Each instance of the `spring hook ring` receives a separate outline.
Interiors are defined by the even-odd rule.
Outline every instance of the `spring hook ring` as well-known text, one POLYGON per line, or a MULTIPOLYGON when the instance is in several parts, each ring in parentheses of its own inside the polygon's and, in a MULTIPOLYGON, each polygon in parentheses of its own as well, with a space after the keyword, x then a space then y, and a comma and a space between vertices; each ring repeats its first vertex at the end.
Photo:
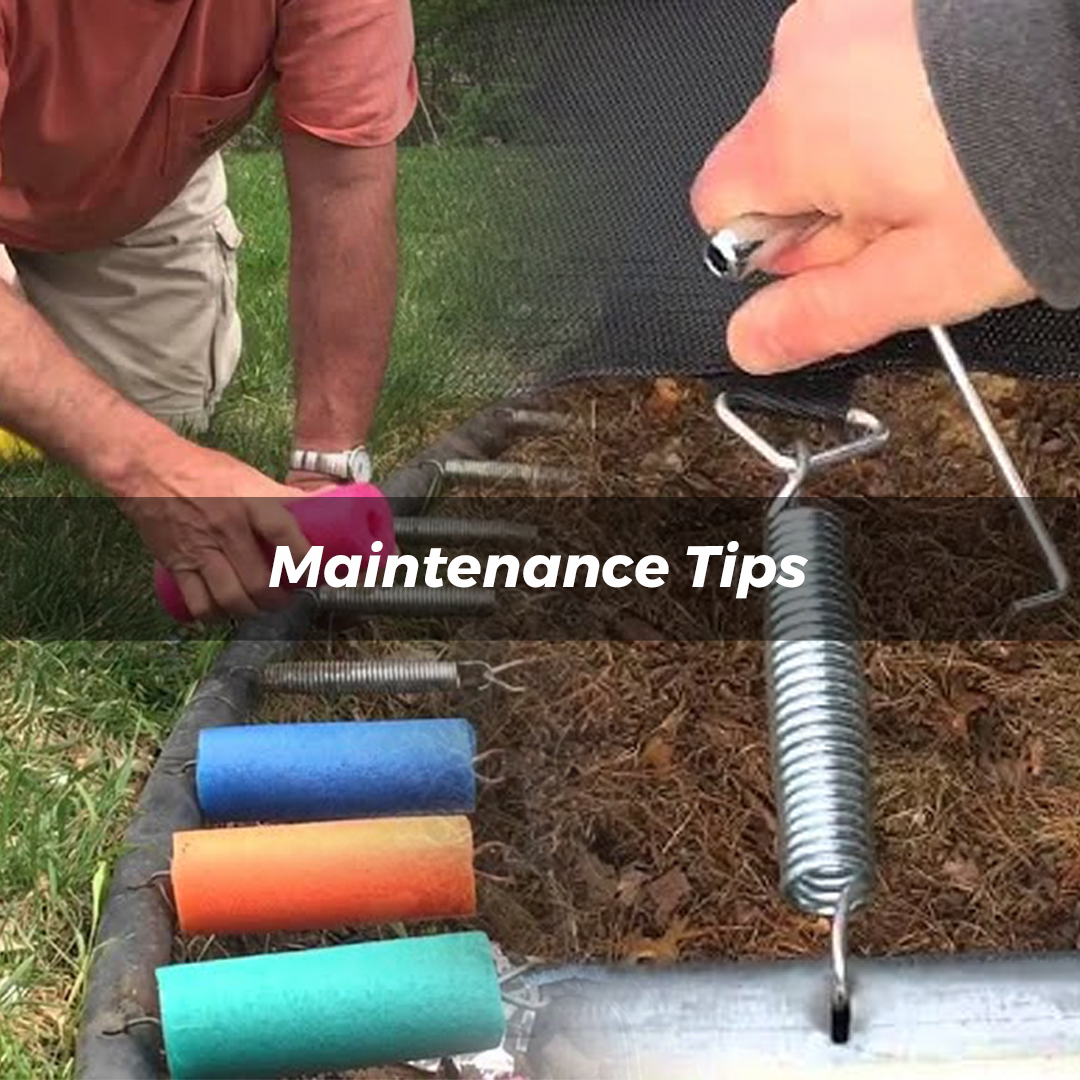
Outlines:
POLYGON ((806 469, 801 481, 826 468, 860 458, 876 452, 886 444, 890 436, 889 431, 881 421, 866 410, 855 408, 848 409, 845 419, 847 426, 864 432, 860 436, 841 445, 810 453, 805 463, 801 463, 797 455, 783 452, 766 439, 730 406, 726 392, 716 398, 714 405, 716 415, 727 428, 740 437, 767 462, 790 479, 806 469))
POLYGON ((770 518, 780 512, 797 499, 812 470, 812 456, 808 445, 800 439, 796 444, 794 453, 795 467, 787 475, 787 480, 773 501, 768 512, 770 518))

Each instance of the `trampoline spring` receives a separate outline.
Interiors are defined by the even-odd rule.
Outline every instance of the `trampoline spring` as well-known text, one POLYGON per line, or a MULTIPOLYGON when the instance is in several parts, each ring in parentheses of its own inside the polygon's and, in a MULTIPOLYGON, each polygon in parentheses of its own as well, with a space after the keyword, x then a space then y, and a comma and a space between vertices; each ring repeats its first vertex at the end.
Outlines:
POLYGON ((159 1017, 146 1015, 148 1016, 134 1017, 126 1019, 118 1027, 102 1030, 101 1035, 109 1037, 113 1037, 126 1034, 135 1027, 149 1025, 161 1029, 163 1025, 159 1017))
POLYGON ((500 885, 514 885, 518 882, 512 872, 504 873, 496 873, 490 870, 482 870, 478 861, 489 855, 501 856, 504 864, 508 863, 513 856, 513 850, 508 844, 498 841, 489 841, 477 845, 474 849, 474 858, 478 863, 475 872, 477 877, 490 883, 500 885))
POLYGON ((503 763, 503 770, 494 774, 485 773, 479 768, 482 764, 489 763, 493 761, 505 763, 506 757, 506 751, 498 748, 492 748, 477 755, 473 760, 474 772, 477 782, 481 787, 488 788, 499 786, 507 782, 509 778, 503 763))
POLYGON ((261 684, 264 689, 294 693, 423 692, 461 689, 461 679, 457 664, 443 661, 389 658, 357 660, 286 662, 268 665, 261 673, 261 684))
POLYGON ((429 462, 438 469, 441 478, 466 481, 491 481, 514 482, 534 487, 563 485, 572 483, 577 479, 576 474, 569 470, 514 462, 451 459, 443 462, 429 462))
POLYGON ((567 415, 553 412, 523 409, 508 409, 501 412, 507 419, 511 426, 521 429, 529 429, 553 432, 562 432, 568 430, 573 424, 572 418, 567 415))
POLYGON ((786 898, 805 914, 837 916, 841 898, 852 911, 866 901, 873 886, 874 858, 870 812, 870 783, 864 675, 842 525, 836 514, 824 508, 782 502, 770 515, 767 526, 767 552, 779 565, 790 555, 804 558, 805 583, 795 589, 772 585, 767 596, 766 671, 770 710, 770 736, 780 835, 781 888, 786 898))
POLYGON ((415 586, 411 587, 398 586, 386 588, 349 588, 321 587, 314 590, 316 606, 323 611, 351 612, 375 615, 430 615, 475 614, 491 612, 497 605, 497 594, 495 589, 415 586))
POLYGON ((396 538, 401 542, 448 543, 455 543, 483 541, 526 544, 535 543, 539 537, 539 529, 533 525, 506 521, 424 517, 398 518, 395 523, 396 538))
POLYGON ((126 887, 126 891, 133 892, 149 889, 155 890, 166 905, 171 911, 175 912, 175 900, 172 892, 171 873, 168 869, 151 874, 143 883, 126 887))
POLYGON ((383 658, 358 660, 285 662, 268 665, 259 674, 261 689, 287 693, 422 693, 447 690, 480 689, 495 686, 513 692, 520 692, 525 688, 511 685, 500 678, 500 673, 517 664, 493 666, 483 661, 449 661, 403 658, 383 658))

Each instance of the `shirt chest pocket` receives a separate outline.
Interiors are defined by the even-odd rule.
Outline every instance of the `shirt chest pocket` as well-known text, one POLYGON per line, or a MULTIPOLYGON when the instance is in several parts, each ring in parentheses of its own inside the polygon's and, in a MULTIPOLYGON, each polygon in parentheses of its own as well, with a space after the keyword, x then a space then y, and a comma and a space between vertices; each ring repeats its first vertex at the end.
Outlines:
POLYGON ((242 91, 227 95, 211 95, 177 92, 171 95, 168 102, 166 142, 162 170, 164 176, 174 176, 194 169, 240 131, 252 117, 273 80, 273 64, 268 60, 249 85, 242 91))

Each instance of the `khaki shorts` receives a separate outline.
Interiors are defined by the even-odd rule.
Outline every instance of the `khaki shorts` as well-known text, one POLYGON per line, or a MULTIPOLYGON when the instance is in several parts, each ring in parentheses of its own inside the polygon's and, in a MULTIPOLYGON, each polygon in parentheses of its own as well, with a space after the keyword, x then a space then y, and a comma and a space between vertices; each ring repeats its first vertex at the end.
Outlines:
POLYGON ((237 252, 243 238, 226 204, 227 188, 223 161, 216 154, 199 170, 175 202, 134 233, 102 249, 54 254, 0 248, 0 276, 16 287, 69 346, 72 352, 127 398, 156 417, 175 426, 204 430, 239 364, 242 340, 237 303, 237 252))

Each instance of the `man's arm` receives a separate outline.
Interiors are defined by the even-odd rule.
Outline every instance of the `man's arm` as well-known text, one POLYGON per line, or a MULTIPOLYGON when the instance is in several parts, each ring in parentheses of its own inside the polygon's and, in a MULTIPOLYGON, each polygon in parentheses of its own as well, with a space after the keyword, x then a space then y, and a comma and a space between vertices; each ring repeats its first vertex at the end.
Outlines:
POLYGON ((1047 303, 1063 308, 1080 307, 1080 7, 1075 0, 915 0, 919 40, 934 97, 954 149, 986 217, 1024 275, 1047 303))
POLYGON ((126 401, 68 351, 61 341, 41 317, 7 285, 0 285, 0 422, 45 450, 50 456, 69 465, 116 497, 136 496, 151 477, 144 449, 153 445, 158 460, 174 455, 183 440, 168 428, 126 401))
POLYGON ((0 283, 0 425, 32 441, 52 457, 70 465, 117 499, 155 556, 174 573, 190 612, 200 619, 219 614, 247 615, 282 602, 283 592, 269 589, 269 569, 258 542, 288 545, 297 557, 309 548, 295 521, 278 500, 300 495, 226 455, 193 445, 122 397, 71 354, 45 321, 8 286, 0 283))
POLYGON ((296 380, 295 445, 306 449, 339 451, 367 441, 389 357, 395 310, 397 277, 396 183, 396 145, 346 148, 298 131, 287 131, 283 136, 292 228, 290 313, 296 380))
MULTIPOLYGON (((798 0, 786 10, 777 30, 769 82, 743 118, 718 144, 696 178, 690 198, 700 226, 710 234, 746 212, 788 216, 817 211, 830 219, 828 227, 771 261, 768 269, 783 278, 754 293, 729 321, 726 337, 733 360, 747 369, 767 374, 861 350, 901 331, 966 321, 989 310, 1028 301, 1046 287, 1018 255, 1015 245, 997 235, 972 187, 986 195, 998 181, 1009 205, 1042 166, 1038 138, 1027 140, 1012 166, 971 185, 954 149, 956 125, 939 114, 923 54, 928 22, 951 11, 957 35, 941 37, 942 57, 952 54, 958 66, 983 70, 968 86, 981 88, 982 98, 968 112, 977 121, 967 145, 976 146, 997 123, 1012 131, 1016 103, 1008 88, 993 86, 995 71, 1004 77, 1017 57, 992 51, 988 34, 976 55, 977 38, 959 32, 983 8, 997 8, 996 25, 1010 16, 1024 26, 1028 10, 1065 2, 1061 0, 798 0)), ((1068 228, 1071 216, 1059 222, 1040 216, 1050 229, 1068 228)), ((1058 93, 1057 81, 1045 81, 1045 95, 1058 93)), ((1037 83, 1044 78, 1041 70, 1028 74, 1037 83)), ((971 152, 959 156, 970 169, 971 152)), ((1014 36, 1002 30, 1002 43, 1014 36)))

